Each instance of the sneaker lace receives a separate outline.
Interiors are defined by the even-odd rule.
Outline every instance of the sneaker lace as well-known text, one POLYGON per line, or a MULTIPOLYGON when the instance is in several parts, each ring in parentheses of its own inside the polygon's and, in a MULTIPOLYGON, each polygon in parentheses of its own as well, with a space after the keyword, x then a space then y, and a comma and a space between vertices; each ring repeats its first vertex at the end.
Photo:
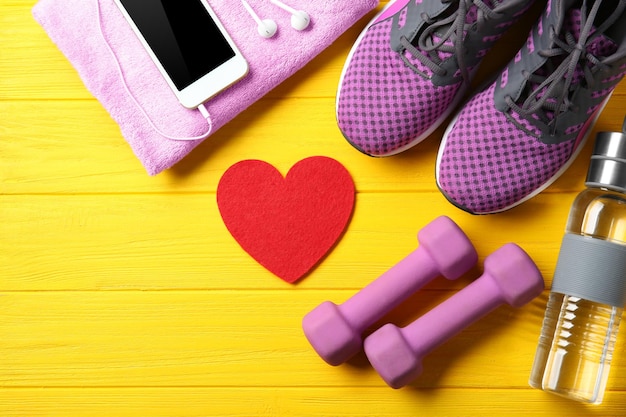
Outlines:
POLYGON ((589 14, 586 13, 587 4, 585 0, 581 9, 582 13, 581 29, 577 41, 574 34, 570 32, 564 34, 563 39, 559 38, 559 34, 551 27, 551 37, 554 44, 554 48, 537 52, 542 56, 554 62, 559 65, 546 76, 541 74, 546 72, 545 68, 532 73, 525 70, 522 73, 530 87, 527 97, 520 106, 510 97, 505 98, 506 104, 523 118, 539 118, 542 122, 550 127, 550 135, 556 135, 558 117, 573 107, 571 97, 582 79, 588 84, 593 83, 594 73, 603 66, 599 58, 594 55, 589 47, 595 38, 603 33, 607 27, 613 24, 620 15, 624 5, 600 26, 594 31, 594 22, 602 2, 601 0, 595 1, 589 14))
MULTIPOLYGON (((405 36, 401 37, 400 41, 402 45, 408 52, 436 75, 444 76, 448 73, 440 64, 444 61, 439 57, 441 52, 455 55, 462 78, 468 84, 470 80, 469 70, 465 60, 463 41, 465 32, 471 30, 475 23, 467 23, 467 15, 472 4, 476 6, 480 15, 478 19, 497 18, 500 14, 496 12, 484 0, 442 0, 442 3, 458 3, 458 8, 447 17, 434 19, 422 12, 421 18, 426 22, 427 26, 417 38, 416 46, 405 36), (437 33, 441 29, 445 31, 441 34, 437 33)), ((400 54, 407 66, 428 79, 429 76, 415 66, 404 53, 400 54)), ((501 3, 501 0, 491 0, 495 7, 501 3)))

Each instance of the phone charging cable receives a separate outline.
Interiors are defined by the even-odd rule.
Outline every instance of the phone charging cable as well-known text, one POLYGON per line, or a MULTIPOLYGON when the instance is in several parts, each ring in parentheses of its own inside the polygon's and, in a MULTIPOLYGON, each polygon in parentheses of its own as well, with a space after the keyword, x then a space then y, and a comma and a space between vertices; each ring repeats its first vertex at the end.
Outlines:
POLYGON ((206 120, 209 128, 207 132, 201 135, 192 137, 178 137, 167 135, 158 128, 130 90, 125 77, 124 72, 116 55, 104 34, 103 29, 101 15, 100 0, 95 0, 97 7, 97 14, 99 29, 101 37, 105 44, 114 61, 124 88, 129 96, 144 116, 150 125, 157 133, 166 138, 177 141, 194 141, 204 139, 211 134, 213 127, 211 116, 203 102, 197 108, 206 120))

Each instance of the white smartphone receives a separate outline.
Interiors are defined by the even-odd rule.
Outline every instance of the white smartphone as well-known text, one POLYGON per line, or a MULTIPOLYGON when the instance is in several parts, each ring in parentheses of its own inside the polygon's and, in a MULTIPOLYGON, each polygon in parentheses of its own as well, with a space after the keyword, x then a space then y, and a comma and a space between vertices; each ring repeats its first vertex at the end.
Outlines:
POLYGON ((114 0, 182 105, 188 108, 195 108, 245 76, 248 71, 248 64, 206 0, 114 0))

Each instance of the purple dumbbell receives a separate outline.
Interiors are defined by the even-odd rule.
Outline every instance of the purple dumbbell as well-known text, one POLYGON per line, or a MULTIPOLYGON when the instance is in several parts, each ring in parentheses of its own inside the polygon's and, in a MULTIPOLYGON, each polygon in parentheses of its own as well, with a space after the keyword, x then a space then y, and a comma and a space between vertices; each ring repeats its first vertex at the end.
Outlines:
POLYGON ((476 264, 478 257, 476 251, 466 235, 449 217, 441 216, 425 226, 418 234, 419 247, 393 267, 341 305, 337 305, 329 301, 322 303, 305 316, 302 324, 305 335, 318 354, 329 364, 338 365, 346 361, 362 349, 362 333, 373 324, 429 281, 440 275, 452 280, 461 276, 476 264))
POLYGON ((544 288, 544 282, 540 272, 530 257, 517 245, 510 243, 500 248, 485 259, 483 275, 479 278, 404 328, 400 328, 392 324, 386 324, 368 337, 364 343, 365 352, 370 362, 390 387, 399 388, 408 384, 422 372, 422 358, 436 347, 500 305, 506 303, 519 308, 541 294, 544 288))

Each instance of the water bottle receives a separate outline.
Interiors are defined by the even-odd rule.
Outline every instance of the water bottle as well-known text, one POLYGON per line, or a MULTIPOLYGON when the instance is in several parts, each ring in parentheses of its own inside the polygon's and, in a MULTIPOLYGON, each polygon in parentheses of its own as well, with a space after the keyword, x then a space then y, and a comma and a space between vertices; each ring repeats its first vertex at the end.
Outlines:
POLYGON ((597 135, 585 185, 586 189, 577 196, 571 207, 558 259, 535 358, 529 381, 531 386, 575 400, 588 403, 598 404, 602 402, 623 309, 626 304, 626 118, 621 132, 602 132, 597 135))

